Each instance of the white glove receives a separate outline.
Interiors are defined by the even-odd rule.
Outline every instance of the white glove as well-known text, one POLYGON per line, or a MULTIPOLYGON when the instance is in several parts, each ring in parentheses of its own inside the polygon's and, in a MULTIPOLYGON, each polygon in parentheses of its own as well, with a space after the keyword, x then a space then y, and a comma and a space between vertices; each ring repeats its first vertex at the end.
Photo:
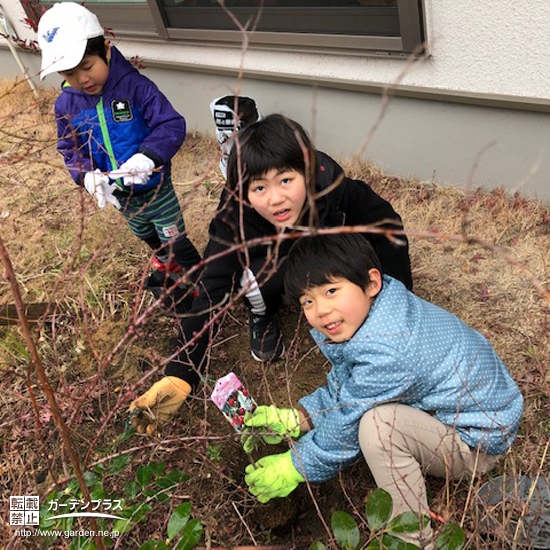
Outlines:
POLYGON ((121 210, 121 205, 119 201, 115 195, 114 197, 113 191, 117 189, 117 185, 108 183, 103 185, 104 194, 106 202, 112 204, 117 210, 121 210))
POLYGON ((142 153, 137 153, 131 157, 116 170, 110 172, 110 178, 115 179, 122 177, 125 186, 138 185, 146 184, 150 177, 155 166, 154 161, 142 153))
POLYGON ((84 186, 88 193, 93 196, 97 203, 99 208, 104 208, 106 204, 106 199, 104 185, 109 185, 109 177, 101 173, 101 172, 98 168, 93 172, 87 172, 84 177, 84 186))
POLYGON ((113 204, 120 211, 121 206, 117 198, 113 195, 113 191, 117 188, 115 184, 110 184, 110 180, 108 176, 104 174, 98 169, 93 172, 87 172, 84 177, 84 187, 95 199, 99 208, 103 209, 107 203, 113 204))

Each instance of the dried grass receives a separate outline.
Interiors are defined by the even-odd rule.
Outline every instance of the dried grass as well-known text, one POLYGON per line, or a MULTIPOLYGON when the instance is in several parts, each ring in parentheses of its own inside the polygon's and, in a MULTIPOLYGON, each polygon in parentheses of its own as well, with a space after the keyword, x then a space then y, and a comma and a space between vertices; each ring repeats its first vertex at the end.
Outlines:
MULTIPOLYGON (((35 327, 34 336, 81 456, 116 438, 124 428, 124 410, 131 398, 149 384, 133 387, 145 373, 169 355, 176 328, 172 321, 152 313, 132 338, 124 340, 129 326, 152 300, 139 289, 150 255, 113 209, 97 210, 87 194, 72 184, 55 149, 54 123, 51 108, 55 93, 44 91, 38 103, 23 82, 0 81, 0 231, 26 302, 46 301, 58 304, 53 321, 35 327)), ((535 474, 548 472, 548 459, 544 456, 550 430, 549 301, 535 286, 550 287, 550 208, 541 202, 502 191, 463 190, 389 176, 367 163, 353 159, 340 159, 349 175, 366 180, 401 213, 410 236, 415 293, 453 312, 487 336, 511 370, 527 401, 519 438, 499 468, 501 472, 535 474)), ((209 381, 203 390, 168 428, 157 449, 146 447, 133 455, 134 465, 159 457, 191 474, 193 509, 206 526, 209 540, 244 543, 253 529, 257 542, 278 542, 300 549, 298 541, 324 534, 307 492, 301 493, 301 505, 290 502, 279 523, 273 520, 274 507, 260 507, 247 496, 239 477, 246 462, 229 428, 208 403, 209 381), (208 451, 220 435, 225 437, 221 463, 209 459, 208 451), (231 502, 239 504, 248 526, 236 517, 231 502), (184 446, 165 442, 176 438, 187 441, 184 446), (287 523, 300 509, 300 521, 287 523), (292 535, 280 533, 283 524, 292 535)), ((29 400, 26 375, 30 362, 18 328, 0 326, 0 368, 3 390, 0 395, 2 446, 0 489, 4 495, 43 492, 68 472, 65 455, 60 451, 54 426, 45 416, 38 427, 29 400)), ((281 405, 306 393, 322 382, 328 366, 309 340, 304 326, 295 331, 296 313, 289 311, 284 329, 289 349, 286 362, 268 372, 259 369, 247 353, 247 329, 239 306, 231 313, 211 355, 207 374, 211 379, 235 368, 247 382, 259 402, 272 399, 281 405)), ((188 232, 201 251, 206 246, 209 220, 215 212, 222 183, 218 168, 218 145, 212 138, 191 134, 174 161, 174 185, 182 203, 188 232)), ((374 485, 363 465, 356 465, 347 475, 313 491, 326 521, 336 507, 356 507, 360 512, 362 499, 374 485)), ((473 501, 467 488, 434 483, 432 507, 444 516, 460 521, 464 503, 473 501)), ((473 548, 502 548, 502 540, 491 543, 481 538, 473 511, 464 521, 473 548)), ((6 279, 0 279, 0 304, 14 301, 6 279)), ((30 377, 42 414, 48 409, 31 371, 30 377)), ((8 515, 2 510, 0 516, 5 524, 8 515)), ((6 533, 3 546, 13 541, 6 533)))

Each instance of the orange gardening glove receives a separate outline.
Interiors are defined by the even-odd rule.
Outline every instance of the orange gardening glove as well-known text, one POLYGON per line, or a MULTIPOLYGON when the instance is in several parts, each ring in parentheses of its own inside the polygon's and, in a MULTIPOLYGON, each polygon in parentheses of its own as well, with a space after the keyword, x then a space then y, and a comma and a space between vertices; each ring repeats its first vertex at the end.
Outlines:
POLYGON ((144 433, 151 434, 161 425, 166 423, 170 418, 174 416, 191 391, 191 386, 183 380, 174 376, 166 376, 157 382, 146 392, 131 403, 129 408, 131 415, 132 425, 138 433, 144 433))

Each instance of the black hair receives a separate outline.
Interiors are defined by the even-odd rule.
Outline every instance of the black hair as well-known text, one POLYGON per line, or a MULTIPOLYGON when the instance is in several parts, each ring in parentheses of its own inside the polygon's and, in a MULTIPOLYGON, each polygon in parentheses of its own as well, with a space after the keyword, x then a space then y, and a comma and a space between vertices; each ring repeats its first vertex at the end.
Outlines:
POLYGON ((94 55, 98 56, 108 65, 107 54, 107 45, 104 36, 99 36, 92 38, 88 39, 86 48, 83 57, 90 55, 94 55))
POLYGON ((308 185, 313 181, 315 158, 314 149, 306 132, 300 124, 279 114, 272 114, 263 119, 258 121, 239 132, 236 139, 240 143, 233 145, 228 161, 227 180, 230 190, 236 190, 239 183, 239 162, 242 169, 242 186, 243 196, 247 198, 248 188, 251 181, 264 175, 272 169, 283 170, 295 170, 303 175, 308 185))
POLYGON ((346 279, 365 290, 370 282, 369 269, 376 268, 382 275, 382 268, 381 263, 373 247, 362 235, 355 233, 341 233, 300 237, 292 246, 289 252, 284 280, 286 299, 296 304, 307 289, 329 283, 332 279, 341 278, 346 279))

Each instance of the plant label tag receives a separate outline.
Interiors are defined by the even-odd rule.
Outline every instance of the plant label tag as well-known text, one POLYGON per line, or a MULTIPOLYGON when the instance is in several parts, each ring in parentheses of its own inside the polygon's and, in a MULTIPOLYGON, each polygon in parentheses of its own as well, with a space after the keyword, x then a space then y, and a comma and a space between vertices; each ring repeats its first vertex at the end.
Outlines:
POLYGON ((237 432, 242 432, 244 425, 244 418, 247 412, 253 412, 257 405, 239 379, 232 371, 216 381, 211 397, 211 399, 214 403, 221 411, 237 432))

